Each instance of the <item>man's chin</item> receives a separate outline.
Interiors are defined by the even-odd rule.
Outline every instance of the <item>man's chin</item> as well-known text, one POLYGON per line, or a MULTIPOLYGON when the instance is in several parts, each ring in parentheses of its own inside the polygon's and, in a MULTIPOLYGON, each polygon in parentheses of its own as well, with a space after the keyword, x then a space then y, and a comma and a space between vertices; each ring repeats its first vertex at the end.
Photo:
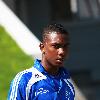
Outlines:
POLYGON ((59 67, 63 67, 64 65, 64 64, 60 62, 56 62, 56 66, 59 67))

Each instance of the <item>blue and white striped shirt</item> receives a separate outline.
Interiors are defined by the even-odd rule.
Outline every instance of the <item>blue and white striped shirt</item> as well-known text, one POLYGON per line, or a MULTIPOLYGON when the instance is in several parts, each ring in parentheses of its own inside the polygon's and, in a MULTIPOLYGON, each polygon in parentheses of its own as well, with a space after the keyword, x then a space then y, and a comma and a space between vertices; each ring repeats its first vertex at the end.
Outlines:
POLYGON ((17 74, 13 81, 12 81, 9 92, 8 96, 8 100, 74 100, 75 95, 74 88, 71 82, 70 81, 70 77, 68 73, 64 68, 60 68, 59 75, 57 76, 53 76, 46 72, 44 68, 43 67, 40 62, 42 61, 36 59, 33 67, 29 69, 23 71, 17 74))

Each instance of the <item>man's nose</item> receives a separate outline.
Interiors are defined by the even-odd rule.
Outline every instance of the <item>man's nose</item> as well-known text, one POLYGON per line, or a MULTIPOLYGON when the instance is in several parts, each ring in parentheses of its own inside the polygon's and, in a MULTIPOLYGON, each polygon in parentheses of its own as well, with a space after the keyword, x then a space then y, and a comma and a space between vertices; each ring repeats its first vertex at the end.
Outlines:
POLYGON ((58 53, 59 55, 63 55, 64 56, 65 55, 65 51, 64 48, 59 48, 58 53))

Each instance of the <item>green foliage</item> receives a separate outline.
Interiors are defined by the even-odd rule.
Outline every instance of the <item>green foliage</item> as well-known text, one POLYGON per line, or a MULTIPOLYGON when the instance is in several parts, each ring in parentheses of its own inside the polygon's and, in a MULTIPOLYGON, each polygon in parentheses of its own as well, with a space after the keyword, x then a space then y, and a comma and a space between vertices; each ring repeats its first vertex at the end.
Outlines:
POLYGON ((7 33, 4 28, 0 26, 0 100, 7 100, 8 91, 9 89, 11 80, 13 79, 18 72, 31 67, 33 65, 33 61, 32 57, 30 57, 24 54, 21 50, 13 40, 7 33))

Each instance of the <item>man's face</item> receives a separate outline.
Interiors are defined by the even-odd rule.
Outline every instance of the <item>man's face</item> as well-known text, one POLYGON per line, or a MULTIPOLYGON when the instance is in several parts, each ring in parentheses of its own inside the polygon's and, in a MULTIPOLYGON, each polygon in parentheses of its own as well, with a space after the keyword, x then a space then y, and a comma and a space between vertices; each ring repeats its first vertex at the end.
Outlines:
POLYGON ((45 53, 43 57, 44 57, 45 61, 49 64, 53 65, 51 66, 55 66, 59 67, 63 66, 63 63, 66 56, 68 57, 69 45, 69 39, 68 35, 58 33, 54 32, 56 33, 52 32, 51 34, 48 34, 46 39, 44 43, 44 49, 45 53))

